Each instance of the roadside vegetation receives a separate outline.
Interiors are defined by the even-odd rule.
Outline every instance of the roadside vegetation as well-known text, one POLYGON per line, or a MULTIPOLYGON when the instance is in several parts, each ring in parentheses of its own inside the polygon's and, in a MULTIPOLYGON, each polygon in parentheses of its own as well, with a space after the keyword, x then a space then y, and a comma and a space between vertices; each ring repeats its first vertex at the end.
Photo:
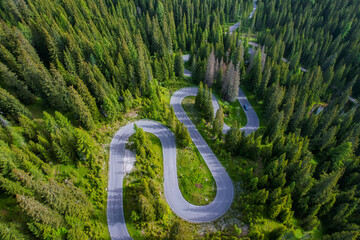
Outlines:
POLYGON ((177 166, 179 186, 182 194, 185 199, 189 202, 196 205, 204 205, 208 204, 212 202, 216 195, 216 184, 210 171, 208 167, 197 149, 192 142, 187 148, 181 148, 177 147, 177 166))
POLYGON ((132 238, 137 239, 168 239, 170 235, 179 234, 188 234, 192 231, 188 223, 176 216, 171 210, 166 202, 163 186, 163 165, 162 148, 160 140, 154 135, 149 133, 144 132, 141 128, 136 128, 135 132, 129 139, 128 147, 132 150, 136 152, 136 160, 134 169, 124 178, 124 210, 127 227, 132 238), (176 226, 181 225, 180 229, 176 226), (179 231, 176 233, 173 231, 179 231))
MULTIPOLYGON (((354 240, 359 238, 360 228, 359 176, 360 172, 360 57, 360 8, 357 0, 331 0, 315 1, 275 0, 257 1, 258 7, 253 17, 248 19, 253 7, 253 0, 209 0, 203 1, 73 0, 51 0, 1 0, 0 8, 0 239, 109 239, 106 219, 107 173, 110 141, 115 131, 128 121, 141 118, 153 119, 166 125, 175 133, 179 150, 190 151, 188 161, 196 156, 186 128, 177 121, 169 104, 170 96, 180 87, 203 84, 202 100, 190 103, 198 106, 187 110, 202 135, 229 173, 237 190, 231 211, 233 220, 245 222, 249 227, 241 232, 233 224, 220 226, 218 233, 211 227, 197 235, 192 231, 194 225, 175 220, 171 222, 156 220, 159 207, 148 204, 136 206, 152 206, 155 212, 151 221, 137 220, 135 228, 145 228, 148 232, 134 231, 135 237, 155 236, 173 239, 189 238, 226 239, 262 239, 308 238, 326 240, 344 239, 354 240), (226 136, 222 135, 221 128, 226 105, 215 115, 209 103, 212 88, 224 100, 232 102, 237 98, 240 82, 260 119, 261 129, 246 137, 234 123, 226 136), (183 79, 181 53, 190 53, 191 79, 183 79), (224 29, 241 19, 241 27, 232 34, 224 34, 224 29), (256 40, 259 46, 250 51, 250 41, 256 40), (312 111, 314 106, 321 103, 322 112, 312 111)), ((234 122, 239 115, 234 105, 226 121, 234 122)), ((208 187, 193 189, 200 191, 212 189, 208 187)), ((195 187, 189 180, 184 186, 195 187)), ((200 158, 197 164, 188 166, 201 166, 200 158)), ((205 172, 199 175, 206 179, 205 172)), ((240 122, 244 121, 240 111, 240 122)))
POLYGON ((246 126, 247 122, 247 118, 245 113, 239 101, 235 100, 234 102, 229 102, 225 101, 220 98, 219 98, 217 94, 215 94, 216 97, 220 106, 222 106, 224 113, 224 121, 227 125, 231 127, 236 125, 240 127, 242 127, 246 126))

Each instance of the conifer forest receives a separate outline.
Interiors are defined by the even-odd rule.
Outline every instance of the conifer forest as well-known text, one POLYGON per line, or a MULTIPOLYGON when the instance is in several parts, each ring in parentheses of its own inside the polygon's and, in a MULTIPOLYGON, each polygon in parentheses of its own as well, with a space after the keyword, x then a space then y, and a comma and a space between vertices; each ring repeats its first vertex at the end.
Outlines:
POLYGON ((205 239, 282 240, 287 239, 360 240, 360 0, 0 0, 0 240, 29 239, 59 240, 122 239, 205 239))

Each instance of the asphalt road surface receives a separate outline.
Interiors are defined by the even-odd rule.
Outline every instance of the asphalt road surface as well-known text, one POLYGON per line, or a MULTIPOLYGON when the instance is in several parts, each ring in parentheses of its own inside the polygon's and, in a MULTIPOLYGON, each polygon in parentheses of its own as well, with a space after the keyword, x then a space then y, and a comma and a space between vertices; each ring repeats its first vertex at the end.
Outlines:
MULTIPOLYGON (((140 120, 135 123, 139 127, 144 129, 144 131, 152 133, 160 139, 163 151, 164 167, 164 191, 166 199, 171 209, 180 217, 190 222, 198 223, 211 221, 215 220, 225 213, 231 205, 234 195, 233 185, 230 178, 214 154, 188 118, 187 126, 194 143, 203 157, 214 177, 217 187, 217 193, 213 202, 205 206, 200 206, 192 205, 184 199, 179 188, 177 175, 175 138, 172 132, 165 126, 157 122, 149 120, 140 120)), ((109 230, 112 239, 131 239, 126 227, 123 206, 123 180, 126 173, 126 161, 132 161, 135 155, 124 147, 129 138, 134 132, 133 128, 135 124, 130 123, 119 130, 114 137, 110 146, 110 154, 107 217, 109 230)), ((181 99, 178 94, 172 97, 176 115, 186 122, 186 115, 184 116, 178 106, 181 108, 181 99)))
MULTIPOLYGON (((253 0, 253 9, 249 16, 249 20, 250 19, 253 17, 257 7, 257 3, 256 5, 257 0, 253 0)), ((231 26, 230 27, 230 34, 231 34, 239 27, 239 23, 241 22, 237 22, 237 23, 231 26)))
POLYGON ((243 108, 247 118, 247 125, 240 129, 243 131, 245 131, 245 135, 249 135, 251 132, 256 131, 259 127, 259 120, 257 115, 255 111, 246 97, 246 96, 242 90, 240 87, 239 92, 239 94, 237 98, 240 103, 242 108, 243 108), (247 109, 246 111, 244 107, 245 103, 247 105, 247 109))
MULTIPOLYGON (((165 126, 157 122, 149 120, 140 120, 135 123, 145 131, 153 134, 159 138, 162 144, 164 164, 164 193, 167 201, 171 209, 180 217, 188 221, 197 223, 213 221, 220 217, 228 210, 232 203, 234 195, 234 191, 232 181, 214 154, 186 114, 181 105, 184 98, 188 96, 196 96, 198 88, 184 88, 175 92, 171 99, 171 104, 178 119, 186 125, 193 141, 209 168, 215 180, 217 188, 217 193, 213 202, 205 206, 200 206, 192 205, 184 199, 179 188, 177 176, 175 138, 172 132, 165 126)), ((134 132, 134 123, 128 123, 118 131, 111 142, 110 149, 109 178, 107 208, 107 217, 110 234, 113 240, 127 239, 131 239, 126 227, 123 205, 123 181, 126 174, 131 170, 131 166, 135 161, 135 155, 124 147, 130 137, 134 132)), ((248 119, 248 124, 243 129, 247 135, 259 127, 259 121, 255 112, 246 98, 243 92, 240 90, 238 98, 242 106, 246 104, 249 110, 245 112, 248 119)), ((219 104, 213 95, 213 103, 215 112, 219 108, 219 104)), ((229 128, 226 124, 224 128, 225 133, 229 128)))
MULTIPOLYGON (((171 99, 170 103, 173 107, 177 118, 187 126, 192 140, 208 166, 214 178, 217 188, 217 193, 215 199, 210 204, 203 206, 198 206, 191 204, 184 199, 179 188, 177 175, 175 138, 172 132, 165 126, 160 123, 149 120, 140 120, 134 123, 130 123, 120 129, 113 138, 110 147, 109 177, 107 207, 107 219, 110 235, 113 240, 131 239, 126 226, 124 214, 123 197, 123 181, 126 174, 130 172, 135 161, 135 154, 124 147, 129 138, 134 132, 134 124, 148 132, 152 133, 160 139, 163 151, 164 177, 164 193, 167 201, 172 211, 185 220, 196 223, 207 222, 215 220, 224 214, 231 206, 234 196, 233 183, 223 167, 191 121, 186 114, 181 105, 182 100, 188 96, 196 96, 198 88, 184 88, 175 92, 171 99)), ((248 119, 248 124, 242 128, 247 135, 256 130, 259 126, 259 119, 240 88, 238 99, 243 109, 246 103, 248 110, 245 112, 248 119)), ((220 105, 213 95, 212 100, 215 114, 220 105)), ((222 132, 226 133, 231 128, 225 124, 222 132)), ((184 75, 191 77, 191 72, 185 69, 184 75)), ((188 61, 188 56, 184 56, 184 61, 188 61)))

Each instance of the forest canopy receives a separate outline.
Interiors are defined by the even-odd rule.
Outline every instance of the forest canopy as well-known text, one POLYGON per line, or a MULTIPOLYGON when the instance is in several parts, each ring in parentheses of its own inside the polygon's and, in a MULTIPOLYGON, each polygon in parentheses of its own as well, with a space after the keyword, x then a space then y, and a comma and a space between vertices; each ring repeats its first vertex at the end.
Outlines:
MULTIPOLYGON (((0 6, 0 237, 6 239, 109 239, 106 220, 108 145, 116 128, 135 118, 148 118, 162 122, 175 132, 179 147, 189 147, 190 137, 186 127, 176 120, 174 111, 169 104, 169 96, 181 86, 199 86, 199 94, 195 100, 195 105, 208 138, 213 140, 210 145, 222 163, 226 160, 235 166, 231 173, 240 179, 241 191, 236 193, 234 208, 241 213, 237 218, 249 225, 249 232, 243 233, 236 227, 217 233, 195 235, 206 239, 240 237, 247 239, 277 239, 288 237, 297 230, 318 239, 356 239, 360 230, 360 156, 359 138, 360 134, 360 9, 356 0, 330 0, 316 1, 276 0, 258 1, 253 17, 249 18, 254 4, 252 0, 51 0, 2 0, 0 6), (235 123, 225 136, 221 131, 226 115, 222 107, 215 114, 210 101, 213 93, 225 102, 237 101, 240 86, 255 105, 262 128, 246 137, 235 123), (192 78, 183 77, 184 68, 192 72, 192 78), (240 26, 231 33, 229 27, 238 22, 240 26), (186 53, 191 58, 185 65, 182 58, 186 53), (272 226, 271 230, 264 228, 267 224, 272 226)), ((189 235, 189 226, 177 221, 161 235, 166 238, 182 231, 189 235)), ((144 222, 156 222, 156 216, 149 219, 143 216, 139 219, 139 227, 144 222)), ((168 210, 160 198, 156 198, 162 205, 157 208, 168 210)), ((157 226, 168 223, 162 218, 157 226)), ((152 232, 147 238, 160 236, 152 232)), ((144 194, 141 202, 147 201, 144 194)))

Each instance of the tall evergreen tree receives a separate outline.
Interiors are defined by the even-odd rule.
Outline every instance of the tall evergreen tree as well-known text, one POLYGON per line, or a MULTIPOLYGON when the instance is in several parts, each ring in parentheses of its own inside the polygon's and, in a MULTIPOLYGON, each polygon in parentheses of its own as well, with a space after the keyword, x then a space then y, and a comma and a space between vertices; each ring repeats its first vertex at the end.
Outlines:
POLYGON ((180 51, 177 55, 176 53, 175 59, 174 68, 175 75, 178 77, 182 77, 184 73, 184 71, 183 56, 181 51, 180 49, 180 51))
POLYGON ((214 50, 212 50, 207 61, 207 64, 205 78, 205 84, 207 84, 210 89, 213 86, 215 77, 215 57, 214 50))
POLYGON ((216 113, 216 114, 213 126, 213 131, 215 136, 221 136, 224 124, 224 115, 222 107, 220 106, 216 113))

